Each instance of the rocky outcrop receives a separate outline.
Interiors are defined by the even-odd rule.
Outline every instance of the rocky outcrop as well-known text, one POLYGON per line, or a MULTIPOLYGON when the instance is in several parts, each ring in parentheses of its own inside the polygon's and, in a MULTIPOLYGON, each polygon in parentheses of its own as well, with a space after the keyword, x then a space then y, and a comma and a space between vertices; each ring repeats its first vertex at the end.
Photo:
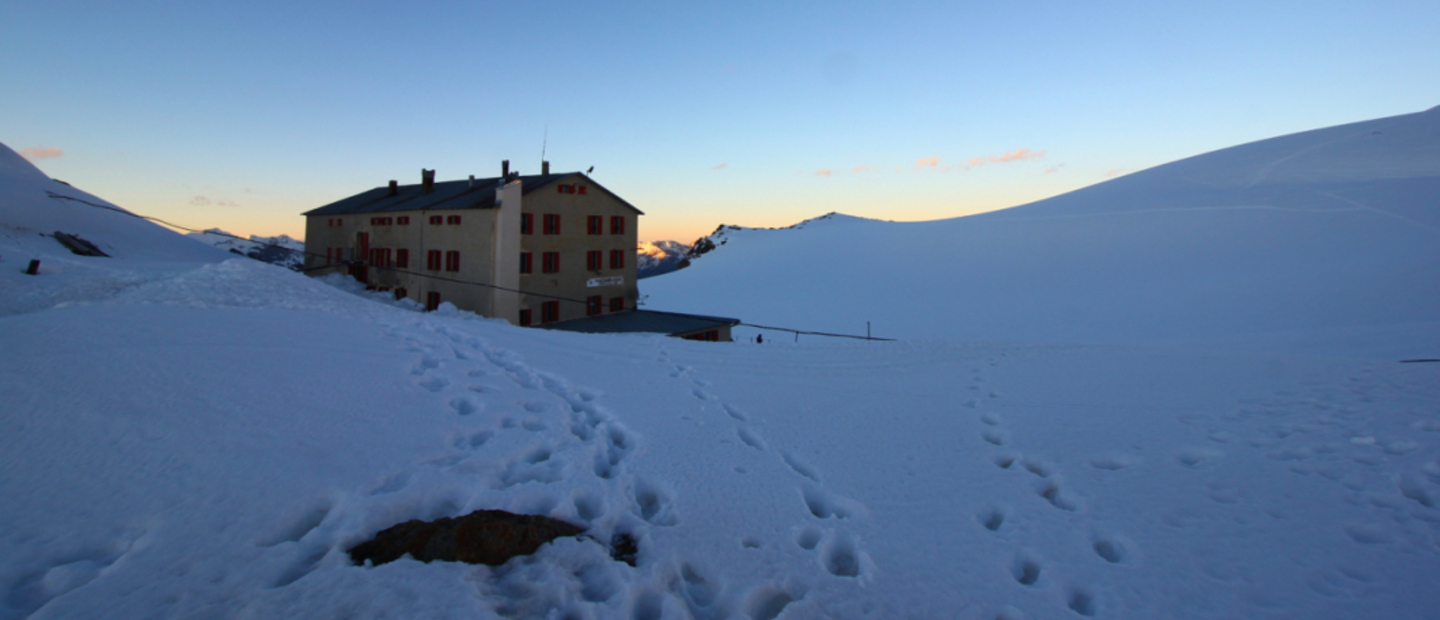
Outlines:
POLYGON ((457 518, 443 518, 429 522, 411 520, 380 531, 373 539, 349 549, 348 553, 358 566, 368 561, 375 565, 391 562, 407 554, 425 563, 438 560, 497 566, 516 556, 532 554, 542 545, 562 536, 574 536, 583 532, 583 528, 558 520, 536 515, 520 515, 498 510, 480 510, 457 518))

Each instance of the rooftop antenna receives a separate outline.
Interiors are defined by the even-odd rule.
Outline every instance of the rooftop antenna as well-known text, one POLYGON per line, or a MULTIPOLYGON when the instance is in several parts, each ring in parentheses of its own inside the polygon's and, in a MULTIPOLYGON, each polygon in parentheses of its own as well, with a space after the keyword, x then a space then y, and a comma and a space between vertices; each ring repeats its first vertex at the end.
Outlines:
POLYGON ((541 156, 542 166, 545 159, 546 152, 546 148, 548 141, 548 123, 545 127, 544 132, 542 139, 542 158, 541 156))

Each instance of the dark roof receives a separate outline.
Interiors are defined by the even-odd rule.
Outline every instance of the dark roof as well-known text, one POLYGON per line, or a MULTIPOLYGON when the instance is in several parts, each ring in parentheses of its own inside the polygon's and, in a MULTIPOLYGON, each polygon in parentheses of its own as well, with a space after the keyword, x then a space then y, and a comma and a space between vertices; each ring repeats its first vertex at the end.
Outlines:
POLYGON ((538 325, 542 328, 585 333, 657 333, 674 335, 740 323, 738 319, 647 310, 631 310, 622 312, 538 325))
MULTIPOLYGON (((473 185, 469 180, 435 182, 432 192, 424 193, 420 184, 398 186, 396 196, 390 196, 388 186, 378 187, 303 213, 304 216, 409 211, 432 209, 494 209, 496 190, 501 177, 474 179, 473 185)), ((637 212, 643 214, 640 210, 580 172, 571 172, 545 175, 523 175, 519 177, 522 183, 522 196, 573 176, 581 176, 588 184, 605 192, 637 212)))

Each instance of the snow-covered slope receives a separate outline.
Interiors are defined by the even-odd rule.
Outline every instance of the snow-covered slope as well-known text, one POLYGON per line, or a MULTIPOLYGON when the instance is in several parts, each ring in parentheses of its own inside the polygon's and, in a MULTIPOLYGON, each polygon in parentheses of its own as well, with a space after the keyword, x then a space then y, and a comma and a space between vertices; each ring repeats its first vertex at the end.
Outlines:
MULTIPOLYGON (((100 211, 37 210, 0 201, 0 218, 43 230, 65 226, 116 251, 111 259, 44 254, 55 240, 10 232, 0 239, 7 288, 0 303, 0 618, 402 618, 750 619, 847 618, 1431 618, 1440 600, 1440 365, 1156 348, 948 342, 701 343, 651 336, 599 336, 517 328, 452 309, 422 314, 336 275, 324 281, 217 251, 170 233, 148 237, 154 248, 142 259, 125 255, 137 221, 100 211), (345 550, 391 524, 494 508, 547 515, 587 527, 587 537, 560 539, 498 568, 403 560, 376 567, 350 565, 345 550), (636 566, 612 560, 603 544, 620 531, 640 540, 636 566), (57 269, 28 277, 9 256, 39 251, 57 269), (33 304, 53 281, 66 286, 61 304, 33 304)), ((800 232, 870 225, 836 216, 800 232)), ((3 195, 32 180, 3 178, 3 195)))
POLYGON ((645 285, 651 307, 738 317, 757 324, 862 334, 869 320, 877 335, 904 338, 1106 343, 1167 343, 1252 350, 1305 351, 1385 357, 1436 357, 1440 352, 1440 142, 1440 108, 1424 112, 1279 137, 1182 160, 1029 205, 981 215, 931 222, 891 223, 835 215, 798 230, 726 229, 724 247, 694 260, 692 269, 645 285))
POLYGON ((667 240, 650 243, 641 243, 637 248, 637 277, 642 279, 665 274, 680 269, 690 247, 676 241, 667 240))
POLYGON ((0 227, 4 247, 0 251, 0 295, 7 299, 0 306, 0 316, 44 308, 68 301, 106 295, 164 273, 192 268, 194 263, 215 263, 234 256, 202 245, 148 221, 134 217, 121 208, 71 186, 53 180, 8 147, 0 145, 0 227), (81 256, 72 253, 52 237, 58 231, 92 242, 110 258, 81 256), (40 259, 40 277, 23 274, 30 260, 40 259))
POLYGON ((285 267, 297 271, 304 267, 304 242, 295 240, 287 235, 282 235, 271 237, 252 235, 246 240, 220 229, 209 229, 205 231, 188 233, 187 236, 222 250, 285 267))

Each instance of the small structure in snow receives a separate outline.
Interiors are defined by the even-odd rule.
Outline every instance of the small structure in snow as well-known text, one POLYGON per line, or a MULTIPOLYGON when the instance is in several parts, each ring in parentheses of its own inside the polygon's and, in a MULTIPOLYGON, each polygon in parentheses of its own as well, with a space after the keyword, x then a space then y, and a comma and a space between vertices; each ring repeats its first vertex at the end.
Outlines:
POLYGON ((690 340, 732 342, 731 328, 740 323, 739 319, 648 310, 631 310, 612 314, 603 314, 552 324, 541 324, 540 328, 587 333, 659 333, 690 340))

